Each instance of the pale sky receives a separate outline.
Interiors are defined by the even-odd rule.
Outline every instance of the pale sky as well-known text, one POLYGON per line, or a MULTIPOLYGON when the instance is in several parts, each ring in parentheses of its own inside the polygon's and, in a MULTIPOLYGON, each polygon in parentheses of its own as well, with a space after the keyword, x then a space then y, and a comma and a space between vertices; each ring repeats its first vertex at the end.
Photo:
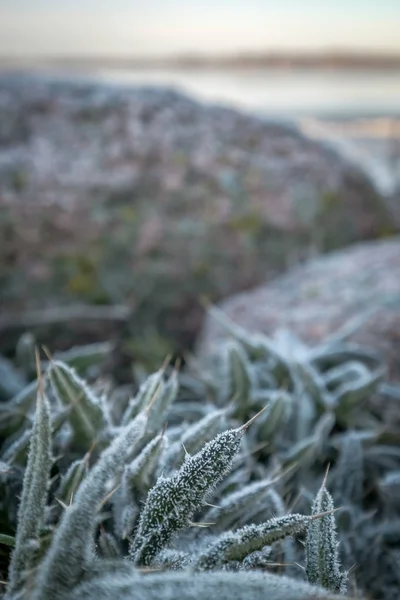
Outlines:
POLYGON ((242 51, 345 49, 400 53, 400 0, 87 0, 0 0, 0 56, 15 56, 38 55, 45 56, 104 55, 125 56, 177 54, 186 52, 203 53, 226 53, 242 51))

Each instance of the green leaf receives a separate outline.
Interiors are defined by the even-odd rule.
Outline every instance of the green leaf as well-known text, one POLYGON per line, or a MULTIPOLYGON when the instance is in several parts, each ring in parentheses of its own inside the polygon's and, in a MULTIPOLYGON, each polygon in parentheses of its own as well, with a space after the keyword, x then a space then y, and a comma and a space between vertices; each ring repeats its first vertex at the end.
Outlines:
POLYGON ((23 488, 18 513, 18 524, 15 542, 15 548, 10 562, 8 591, 10 595, 19 590, 24 583, 26 574, 34 565, 35 559, 35 553, 39 546, 39 536, 44 517, 52 458, 51 451, 51 438, 50 407, 40 382, 37 397, 37 405, 27 465, 23 482, 23 488))
POLYGON ((235 456, 239 449, 246 427, 236 428, 220 434, 213 440, 207 443, 196 455, 187 457, 183 465, 175 475, 169 478, 160 477, 155 485, 149 492, 145 506, 142 512, 137 532, 134 540, 130 547, 130 556, 136 565, 150 565, 156 555, 170 540, 175 533, 181 529, 188 526, 193 515, 202 505, 206 497, 229 471, 235 456))
POLYGON ((273 518, 262 524, 258 525, 249 525, 233 532, 227 532, 223 534, 204 551, 200 555, 193 564, 194 570, 211 570, 220 569, 222 566, 230 561, 241 561, 249 554, 286 537, 304 531, 311 521, 312 517, 298 514, 294 514, 281 517, 273 518))
POLYGON ((53 390, 57 398, 62 406, 70 407, 71 411, 69 421, 74 434, 74 441, 77 446, 86 450, 95 441, 102 430, 107 428, 109 424, 105 406, 101 398, 98 398, 89 387, 84 380, 79 377, 69 366, 60 361, 52 361, 48 369, 47 374, 53 390))
POLYGON ((15 537, 13 536, 8 535, 4 534, 0 534, 0 543, 5 545, 14 547, 15 545, 15 537))
POLYGON ((316 497, 312 507, 312 514, 315 515, 329 511, 330 513, 312 521, 309 525, 307 532, 306 545, 306 565, 305 570, 307 578, 310 583, 320 585, 335 593, 345 594, 347 587, 347 573, 340 570, 340 561, 338 551, 338 547, 335 518, 332 513, 334 506, 332 498, 325 486, 325 480, 316 497))
POLYGON ((54 534, 49 550, 41 565, 37 579, 37 586, 32 600, 53 600, 72 589, 80 580, 94 560, 93 541, 96 524, 96 514, 102 502, 119 483, 128 456, 139 443, 145 432, 147 421, 147 414, 142 413, 125 428, 120 433, 100 456, 96 464, 79 486, 72 505, 65 510, 58 527, 54 534))

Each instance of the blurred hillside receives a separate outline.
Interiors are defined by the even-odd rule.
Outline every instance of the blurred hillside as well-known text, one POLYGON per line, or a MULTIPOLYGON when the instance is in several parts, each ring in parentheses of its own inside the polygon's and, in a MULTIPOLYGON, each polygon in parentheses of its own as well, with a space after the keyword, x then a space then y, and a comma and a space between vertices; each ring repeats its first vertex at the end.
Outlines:
POLYGON ((197 332, 203 315, 198 299, 204 294, 214 301, 268 280, 307 257, 361 240, 389 235, 398 229, 383 195, 363 171, 333 150, 304 136, 294 127, 220 107, 198 103, 170 90, 151 88, 133 88, 84 83, 49 82, 44 79, 3 77, 0 87, 0 224, 2 240, 0 271, 2 289, 0 329, 7 335, 3 344, 11 348, 22 327, 44 325, 49 314, 49 325, 61 325, 54 317, 54 307, 59 309, 64 330, 62 346, 74 341, 70 304, 81 306, 80 335, 97 339, 124 328, 129 320, 132 334, 148 340, 131 349, 133 353, 141 351, 140 345, 153 344, 162 355, 170 347, 190 347, 197 332), (124 306, 113 315, 95 310, 92 320, 85 306, 124 306))

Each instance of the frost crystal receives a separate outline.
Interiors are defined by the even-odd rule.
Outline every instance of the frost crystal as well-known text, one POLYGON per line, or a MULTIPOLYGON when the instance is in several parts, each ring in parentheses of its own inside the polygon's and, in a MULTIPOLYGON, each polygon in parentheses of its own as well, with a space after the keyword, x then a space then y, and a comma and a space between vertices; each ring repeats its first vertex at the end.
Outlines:
POLYGON ((142 512, 137 532, 133 543, 130 549, 130 556, 136 565, 149 565, 158 552, 169 542, 174 533, 189 525, 193 514, 201 507, 205 498, 228 472, 235 456, 240 447, 241 440, 245 431, 245 427, 222 432, 213 440, 207 443, 202 450, 192 457, 187 457, 181 469, 173 476, 169 478, 160 477, 149 493, 145 506, 142 512))
POLYGON ((340 561, 338 553, 338 543, 336 537, 336 527, 335 518, 332 513, 334 506, 332 498, 325 486, 325 481, 317 495, 312 507, 312 514, 314 515, 330 511, 330 513, 318 519, 312 521, 309 526, 307 531, 306 548, 306 565, 305 570, 309 583, 318 584, 335 593, 345 594, 347 587, 347 573, 340 571, 340 561))
POLYGON ((221 568, 222 565, 233 560, 237 560, 242 561, 246 556, 255 551, 261 550, 264 546, 269 545, 276 541, 303 531, 311 521, 312 517, 296 514, 271 519, 264 523, 259 525, 248 525, 234 532, 228 532, 222 535, 203 552, 193 565, 196 570, 209 570, 221 568))
POLYGON ((23 482, 23 489, 18 514, 18 527, 15 542, 15 547, 12 556, 9 571, 8 593, 10 596, 20 588, 24 581, 26 572, 34 566, 34 555, 39 543, 38 539, 43 522, 52 460, 51 451, 51 438, 50 409, 48 401, 43 391, 40 380, 37 398, 37 405, 27 465, 23 482))

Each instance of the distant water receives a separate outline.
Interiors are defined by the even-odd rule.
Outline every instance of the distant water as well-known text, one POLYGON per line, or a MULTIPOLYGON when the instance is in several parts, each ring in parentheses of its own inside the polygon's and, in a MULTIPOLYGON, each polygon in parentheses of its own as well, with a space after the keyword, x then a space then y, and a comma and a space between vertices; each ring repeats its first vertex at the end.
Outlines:
POLYGON ((85 75, 105 81, 126 84, 168 85, 201 99, 232 105, 271 115, 295 117, 306 115, 334 115, 344 117, 367 115, 400 114, 400 69, 395 71, 348 70, 295 70, 259 69, 215 70, 210 69, 136 70, 97 69, 85 75))

